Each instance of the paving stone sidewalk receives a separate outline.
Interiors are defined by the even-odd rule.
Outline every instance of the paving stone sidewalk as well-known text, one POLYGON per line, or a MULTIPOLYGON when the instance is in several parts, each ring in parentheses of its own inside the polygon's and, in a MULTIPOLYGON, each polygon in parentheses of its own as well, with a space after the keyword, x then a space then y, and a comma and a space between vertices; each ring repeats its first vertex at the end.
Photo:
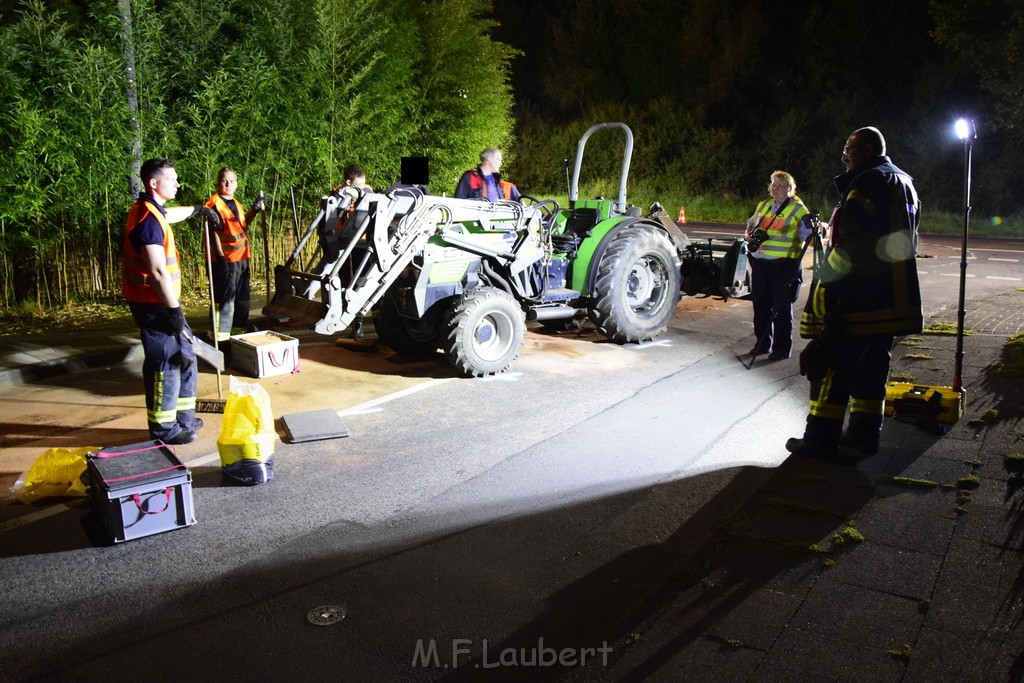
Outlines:
MULTIPOLYGON (((792 457, 767 476, 759 489, 710 541, 698 549, 665 547, 681 558, 673 575, 622 620, 613 636, 619 658, 603 673, 607 680, 704 681, 1022 681, 1024 670, 1024 463, 1006 457, 1024 452, 1024 379, 997 377, 996 370, 1006 360, 1008 336, 1018 331, 1024 293, 1013 292, 973 309, 991 324, 965 337, 964 384, 967 394, 965 415, 942 436, 923 432, 914 425, 887 418, 880 453, 852 467, 792 457)), ((948 387, 955 358, 956 337, 925 334, 904 339, 894 350, 893 370, 909 382, 948 387)), ((929 322, 948 322, 949 311, 941 311, 929 322)), ((596 672, 579 671, 577 678, 591 680, 596 672)))

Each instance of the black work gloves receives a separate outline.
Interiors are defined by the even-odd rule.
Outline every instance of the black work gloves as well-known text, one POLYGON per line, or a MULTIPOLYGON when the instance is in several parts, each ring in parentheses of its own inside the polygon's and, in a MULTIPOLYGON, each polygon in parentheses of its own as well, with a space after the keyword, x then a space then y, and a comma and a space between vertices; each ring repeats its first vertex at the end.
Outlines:
POLYGON ((167 321, 169 326, 174 334, 180 334, 186 329, 186 321, 180 306, 173 308, 168 308, 168 314, 167 321))
POLYGON ((801 375, 806 376, 810 382, 819 382, 824 379, 826 373, 829 368, 829 362, 832 351, 829 347, 828 337, 822 334, 811 340, 800 354, 799 359, 799 370, 801 375))
POLYGON ((221 227, 221 219, 219 214, 213 208, 202 205, 197 205, 195 208, 195 214, 200 215, 208 220, 210 224, 215 230, 219 230, 221 227))

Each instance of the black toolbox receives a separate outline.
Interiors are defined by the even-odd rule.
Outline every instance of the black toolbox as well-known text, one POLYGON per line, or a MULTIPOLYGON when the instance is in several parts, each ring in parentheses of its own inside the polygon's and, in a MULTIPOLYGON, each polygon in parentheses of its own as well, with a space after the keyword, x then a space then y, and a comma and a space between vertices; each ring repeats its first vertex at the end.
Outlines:
POLYGON ((118 543, 189 526, 195 524, 193 505, 191 472, 177 457, 173 448, 157 440, 104 449, 87 454, 87 470, 93 507, 103 532, 109 542, 118 543))

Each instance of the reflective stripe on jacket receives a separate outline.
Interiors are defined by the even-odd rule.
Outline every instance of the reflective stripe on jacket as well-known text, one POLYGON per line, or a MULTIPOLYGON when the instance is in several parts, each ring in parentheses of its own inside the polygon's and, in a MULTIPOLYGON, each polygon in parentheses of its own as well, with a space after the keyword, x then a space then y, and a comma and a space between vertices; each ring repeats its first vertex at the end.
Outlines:
POLYGON ((148 215, 154 216, 160 224, 164 235, 163 248, 165 255, 166 269, 172 280, 172 290, 176 298, 181 298, 181 276, 179 262, 172 229, 163 212, 155 205, 150 202, 140 198, 132 206, 127 216, 122 262, 122 278, 121 287, 123 296, 130 302, 163 304, 164 302, 155 288, 152 273, 145 255, 139 252, 132 243, 131 236, 148 215))
POLYGON ((759 204, 755 215, 759 218, 756 227, 764 229, 768 234, 768 238, 763 242, 758 251, 762 256, 756 258, 776 259, 785 258, 795 259, 800 256, 803 244, 799 234, 800 220, 809 213, 798 196, 792 196, 786 205, 777 215, 772 212, 772 200, 768 199, 759 204))
POLYGON ((219 194, 214 194, 205 205, 216 210, 221 218, 221 229, 214 231, 220 241, 226 260, 230 262, 239 262, 250 258, 250 251, 248 238, 245 229, 245 209, 243 205, 238 199, 234 199, 238 213, 237 219, 234 213, 219 194))

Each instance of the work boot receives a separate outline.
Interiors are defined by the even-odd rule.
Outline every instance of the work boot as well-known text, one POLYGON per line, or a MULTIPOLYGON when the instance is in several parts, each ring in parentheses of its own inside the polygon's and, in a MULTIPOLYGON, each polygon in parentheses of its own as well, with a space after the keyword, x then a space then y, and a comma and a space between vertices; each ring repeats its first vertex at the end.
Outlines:
POLYGON ((869 457, 878 453, 883 419, 881 414, 858 412, 851 412, 849 424, 839 440, 839 445, 845 449, 851 449, 869 457))
POLYGON ((863 456, 872 456, 877 454, 879 450, 879 435, 876 431, 873 435, 866 435, 848 430, 840 437, 839 444, 839 448, 846 450, 852 450, 863 456))
POLYGON ((163 440, 163 443, 170 445, 182 445, 194 442, 199 438, 195 430, 182 430, 172 437, 163 440))
POLYGON ((835 460, 839 454, 836 445, 828 445, 819 443, 803 438, 789 438, 784 446, 790 453, 799 457, 805 457, 823 460, 835 460))

